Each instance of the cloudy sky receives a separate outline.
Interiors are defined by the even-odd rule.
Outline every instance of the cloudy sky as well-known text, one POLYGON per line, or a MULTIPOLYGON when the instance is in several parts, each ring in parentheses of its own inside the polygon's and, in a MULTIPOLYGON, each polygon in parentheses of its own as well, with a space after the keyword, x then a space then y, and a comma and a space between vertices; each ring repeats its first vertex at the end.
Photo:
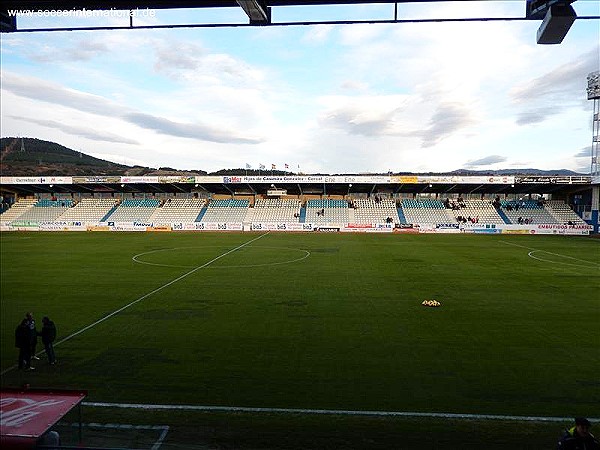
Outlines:
MULTIPOLYGON (((600 20, 577 20, 561 45, 536 45, 537 21, 378 24, 15 33, 1 35, 1 136, 28 136, 53 141, 87 154, 124 164, 206 170, 267 166, 310 173, 412 172, 516 168, 569 169, 589 174, 592 133, 592 102, 586 99, 587 74, 600 69, 600 20)), ((526 1, 442 2, 399 5, 399 18, 464 17, 523 17, 526 1)), ((393 4, 325 7, 274 8, 272 21, 370 19, 393 19, 393 4)), ((136 25, 178 23, 244 23, 248 20, 240 8, 195 11, 143 11, 133 20, 136 25)), ((102 18, 19 18, 19 27, 128 25, 128 17, 102 18)), ((600 15, 600 0, 577 0, 573 5, 579 15, 600 15)))

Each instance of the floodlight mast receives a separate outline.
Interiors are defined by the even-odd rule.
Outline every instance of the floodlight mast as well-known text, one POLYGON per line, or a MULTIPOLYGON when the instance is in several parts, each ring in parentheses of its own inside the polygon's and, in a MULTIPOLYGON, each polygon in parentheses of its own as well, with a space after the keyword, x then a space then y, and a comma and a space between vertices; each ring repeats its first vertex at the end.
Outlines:
POLYGON ((592 141, 591 150, 591 162, 590 173, 592 177, 600 177, 600 172, 599 168, 600 158, 599 152, 600 148, 600 71, 596 71, 589 74, 587 78, 588 83, 587 92, 587 99, 593 101, 592 141))

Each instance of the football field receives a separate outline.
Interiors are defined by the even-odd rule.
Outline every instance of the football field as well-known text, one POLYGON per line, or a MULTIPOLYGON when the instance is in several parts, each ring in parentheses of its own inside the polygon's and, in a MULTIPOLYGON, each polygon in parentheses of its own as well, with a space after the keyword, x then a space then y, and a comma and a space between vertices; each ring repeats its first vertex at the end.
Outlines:
POLYGON ((88 389, 91 402, 363 411, 399 411, 572 417, 576 415, 597 417, 600 400, 600 241, 589 237, 531 236, 213 233, 2 233, 1 242, 2 386, 21 386, 88 389), (32 311, 40 328, 44 314, 54 320, 58 329, 56 366, 49 366, 42 353, 33 373, 16 371, 15 327, 27 311, 32 311), (420 305, 429 298, 441 302, 439 309, 420 305))

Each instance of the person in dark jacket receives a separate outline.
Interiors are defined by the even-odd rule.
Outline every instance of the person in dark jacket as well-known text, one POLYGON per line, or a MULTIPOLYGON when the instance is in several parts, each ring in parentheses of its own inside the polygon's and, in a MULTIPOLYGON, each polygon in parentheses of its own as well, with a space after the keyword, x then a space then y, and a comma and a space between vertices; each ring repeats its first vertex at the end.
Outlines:
POLYGON ((35 369, 31 366, 31 343, 29 323, 25 317, 15 331, 15 346, 19 349, 19 353, 18 368, 20 369, 31 370, 35 369))
POLYGON ((42 343, 44 344, 46 354, 48 358, 50 365, 54 365, 56 362, 55 353, 53 347, 53 343, 56 338, 56 328, 54 322, 50 320, 46 315, 42 320, 42 329, 40 335, 42 339, 42 343))
POLYGON ((30 355, 31 359, 39 360, 36 354, 36 349, 38 338, 38 334, 35 321, 31 312, 26 313, 26 320, 27 318, 30 331, 30 355))
POLYGON ((575 419, 575 426, 565 431, 565 433, 558 443, 557 448, 559 450, 600 450, 600 444, 590 432, 591 424, 589 420, 585 418, 579 417, 575 419))

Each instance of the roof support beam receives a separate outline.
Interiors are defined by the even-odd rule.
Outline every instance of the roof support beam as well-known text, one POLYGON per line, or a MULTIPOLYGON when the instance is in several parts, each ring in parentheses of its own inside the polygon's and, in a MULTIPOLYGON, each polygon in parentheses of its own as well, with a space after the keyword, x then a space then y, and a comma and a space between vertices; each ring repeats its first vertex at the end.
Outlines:
POLYGON ((237 2, 247 15, 249 19, 251 25, 267 25, 271 23, 271 9, 266 4, 264 0, 237 0, 237 2))

